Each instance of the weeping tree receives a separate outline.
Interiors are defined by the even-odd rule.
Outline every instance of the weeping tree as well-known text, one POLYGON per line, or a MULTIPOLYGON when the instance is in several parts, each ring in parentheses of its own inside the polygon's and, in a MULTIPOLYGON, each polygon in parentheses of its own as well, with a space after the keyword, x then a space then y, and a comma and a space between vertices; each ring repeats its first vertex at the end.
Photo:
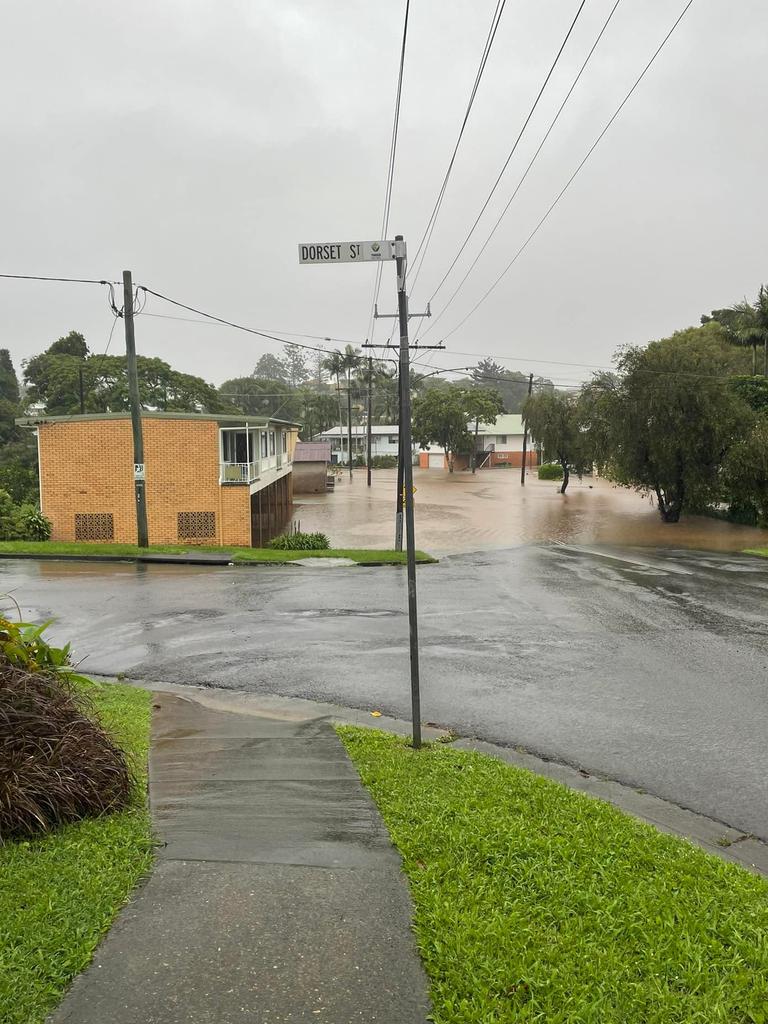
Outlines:
POLYGON ((560 493, 565 494, 568 486, 571 470, 580 474, 590 468, 593 460, 590 444, 590 435, 584 420, 584 411, 577 395, 547 388, 530 396, 523 408, 523 415, 533 440, 542 445, 546 457, 559 463, 563 471, 563 478, 560 493))
POLYGON ((630 347, 619 356, 616 374, 597 375, 581 396, 582 415, 596 460, 605 465, 609 475, 617 482, 656 494, 660 516, 664 522, 677 522, 685 509, 696 510, 719 498, 722 485, 722 467, 731 448, 749 433, 755 414, 733 386, 727 386, 734 367, 734 355, 718 323, 709 323, 702 327, 687 329, 642 348, 630 347))

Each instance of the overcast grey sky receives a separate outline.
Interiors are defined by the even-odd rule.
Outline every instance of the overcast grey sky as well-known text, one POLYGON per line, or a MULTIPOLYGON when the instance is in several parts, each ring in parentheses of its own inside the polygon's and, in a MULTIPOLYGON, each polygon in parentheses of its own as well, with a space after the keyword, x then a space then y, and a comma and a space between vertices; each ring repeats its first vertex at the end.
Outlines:
MULTIPOLYGON (((366 0, 139 0, 127 5, 108 0, 5 0, 0 34, 1 272, 115 278, 130 267, 136 282, 252 327, 362 341, 367 333, 375 265, 298 266, 298 242, 377 238, 381 219, 404 3, 366 0)), ((606 365, 619 345, 664 336, 713 307, 729 304, 768 280, 764 200, 768 147, 763 111, 768 87, 768 6, 761 0, 696 0, 661 55, 553 214, 494 293, 449 339, 434 365, 457 366, 492 352, 511 367, 571 380, 585 373, 567 362, 606 365)), ((390 227, 416 249, 452 150, 496 0, 412 0, 390 227)), ((579 3, 575 0, 508 0, 411 307, 419 309, 441 279, 504 161, 579 3)), ((427 340, 440 340, 470 310, 538 222, 685 4, 683 0, 623 0, 575 92, 490 246, 427 340)), ((0 342, 19 363, 71 329, 82 330, 93 351, 104 351, 112 319, 100 287, 0 281, 0 342)), ((143 316, 137 322, 137 349, 215 382, 250 372, 260 354, 280 347, 228 329, 143 316)), ((466 257, 472 259, 508 199, 614 2, 588 0, 563 57, 466 257)), ((386 265, 380 307, 395 309, 394 267, 386 265)), ((432 305, 436 314, 463 274, 449 280, 432 305)), ((146 312, 181 313, 153 299, 146 312)), ((121 323, 109 351, 123 350, 121 323)))

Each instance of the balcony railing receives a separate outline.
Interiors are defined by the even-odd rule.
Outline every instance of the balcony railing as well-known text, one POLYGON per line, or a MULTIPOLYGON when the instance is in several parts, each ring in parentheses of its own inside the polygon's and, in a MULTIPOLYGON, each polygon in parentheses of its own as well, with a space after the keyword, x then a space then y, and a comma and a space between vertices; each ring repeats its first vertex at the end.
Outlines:
POLYGON ((259 477, 259 462, 244 463, 222 462, 220 468, 220 480, 222 484, 244 484, 252 482, 259 477))

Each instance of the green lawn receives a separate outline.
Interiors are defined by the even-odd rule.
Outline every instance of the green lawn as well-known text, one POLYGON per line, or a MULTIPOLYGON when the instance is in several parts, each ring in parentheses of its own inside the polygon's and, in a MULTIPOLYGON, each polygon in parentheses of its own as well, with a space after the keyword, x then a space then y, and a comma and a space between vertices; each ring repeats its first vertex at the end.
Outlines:
POLYGON ((768 1022, 768 882, 627 816, 610 805, 491 758, 435 744, 415 753, 403 739, 361 728, 339 727, 339 734, 375 800, 402 856, 414 900, 416 937, 429 976, 436 1024, 761 1024, 768 1022))
POLYGON ((746 549, 741 553, 752 555, 768 558, 768 548, 764 547, 762 548, 746 549))
POLYGON ((134 759, 140 776, 133 809, 115 815, 67 826, 42 839, 0 846, 0 1020, 5 1024, 41 1024, 62 996, 70 981, 87 965, 98 942, 142 876, 147 872, 151 861, 150 819, 146 805, 146 759, 148 749, 151 693, 126 686, 93 683, 88 688, 101 713, 103 721, 134 759))
MULTIPOLYGON (((1 541, 0 554, 36 554, 55 555, 59 554, 88 556, 109 555, 134 557, 142 554, 165 553, 181 554, 202 551, 231 553, 233 562, 269 562, 282 563, 308 557, 317 558, 347 558, 359 563, 405 564, 406 552, 372 549, 337 549, 302 551, 285 551, 266 548, 246 548, 192 547, 165 545, 142 548, 134 545, 99 543, 65 543, 45 541, 1 541)), ((421 563, 431 563, 437 560, 417 550, 417 560, 421 563)))

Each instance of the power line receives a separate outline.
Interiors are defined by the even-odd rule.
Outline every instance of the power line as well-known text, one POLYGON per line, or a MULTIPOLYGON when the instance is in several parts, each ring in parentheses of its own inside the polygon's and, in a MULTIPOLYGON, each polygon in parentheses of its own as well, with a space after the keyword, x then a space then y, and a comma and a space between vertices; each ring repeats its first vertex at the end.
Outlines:
MULTIPOLYGON (((410 0, 406 0, 399 67, 390 150, 385 196, 380 237, 385 240, 388 231, 398 134, 405 56, 407 37, 410 0)), ((374 313, 379 294, 383 264, 379 262, 376 269, 373 297, 368 322, 367 336, 373 341, 375 326, 374 313)))
POLYGON ((445 337, 449 337, 459 329, 489 296, 498 285, 530 243, 558 204, 574 180, 620 113, 642 80, 693 3, 693 0, 688 0, 683 9, 614 113, 603 128, 586 154, 548 209, 499 276, 470 311, 445 337))
MULTIPOLYGON (((266 332, 230 321, 176 300, 140 284, 139 289, 173 305, 229 327, 248 333, 285 344, 285 339, 266 332)), ((292 342, 296 347, 327 354, 328 349, 297 342, 292 342)))
POLYGON ((615 1, 601 29, 550 124, 507 203, 495 223, 486 240, 451 296, 431 323, 425 334, 434 327, 435 323, 443 316, 454 300, 489 244, 510 206, 515 199, 574 91, 621 1, 615 1))
POLYGON ((474 222, 448 269, 430 297, 430 303, 440 290, 462 254, 492 198, 516 150, 546 88, 585 5, 586 0, 582 0, 534 101, 526 117, 514 143, 489 193, 474 222))
POLYGON ((507 0, 497 0, 491 23, 457 139, 435 203, 423 235, 413 259, 413 267, 415 275, 411 284, 411 291, 415 286, 428 250, 432 235, 461 142, 497 31, 507 0), (423 254, 418 268, 415 267, 423 247, 423 254))
POLYGON ((114 285, 121 283, 102 279, 98 280, 94 279, 79 279, 63 277, 57 277, 0 273, 0 278, 22 280, 47 281, 52 282, 75 283, 85 283, 105 285, 114 285))
MULTIPOLYGON (((293 332, 280 329, 264 328, 265 332, 271 332, 289 337, 294 337, 307 338, 342 344, 356 344, 353 340, 324 335, 318 335, 305 333, 293 332)), ((207 326, 214 326, 213 323, 206 319, 176 316, 169 314, 150 313, 142 310, 142 315, 154 318, 159 318, 172 320, 182 322, 194 323, 207 326)), ((290 341, 285 344, 295 344, 290 341)))

